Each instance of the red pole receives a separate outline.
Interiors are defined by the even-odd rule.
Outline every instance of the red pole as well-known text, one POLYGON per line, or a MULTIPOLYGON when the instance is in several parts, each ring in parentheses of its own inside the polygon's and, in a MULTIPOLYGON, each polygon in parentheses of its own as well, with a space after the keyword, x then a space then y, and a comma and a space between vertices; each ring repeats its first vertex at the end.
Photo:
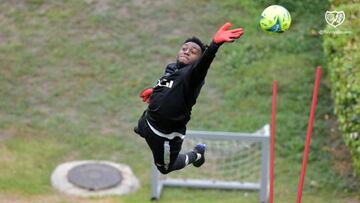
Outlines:
POLYGON ((269 203, 273 203, 273 198, 274 180, 274 154, 275 136, 276 117, 276 106, 277 88, 277 82, 275 79, 273 82, 273 87, 272 104, 272 108, 271 127, 270 148, 270 184, 269 199, 269 203))
POLYGON ((298 186, 297 203, 301 203, 302 193, 303 189, 304 177, 305 177, 307 161, 310 143, 312 133, 312 129, 314 118, 316 107, 318 92, 321 75, 321 68, 319 65, 316 70, 316 75, 313 93, 311 108, 310 112, 310 116, 309 118, 307 131, 306 142, 303 157, 302 167, 298 186))

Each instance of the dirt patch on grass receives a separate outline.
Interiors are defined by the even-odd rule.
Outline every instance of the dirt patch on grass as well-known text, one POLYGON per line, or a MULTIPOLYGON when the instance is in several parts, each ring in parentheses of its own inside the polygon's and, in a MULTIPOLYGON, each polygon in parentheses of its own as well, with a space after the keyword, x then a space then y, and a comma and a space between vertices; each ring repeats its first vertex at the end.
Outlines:
POLYGON ((16 131, 13 129, 9 129, 5 130, 0 130, 0 141, 6 140, 12 137, 16 134, 16 131))
MULTIPOLYGON (((0 34, 0 46, 3 46, 5 43, 5 37, 1 32, 0 34)), ((0 15, 0 18, 2 18, 4 17, 0 15)))
POLYGON ((98 13, 102 13, 107 11, 110 7, 109 3, 111 2, 108 0, 98 0, 100 1, 96 1, 96 12, 98 13))
POLYGON ((360 203, 360 197, 357 199, 353 199, 348 202, 350 203, 360 203))
POLYGON ((331 119, 330 136, 330 142, 332 146, 332 147, 329 151, 331 152, 335 169, 341 176, 348 177, 353 177, 354 175, 354 171, 352 163, 350 151, 349 150, 343 141, 341 133, 338 128, 338 124, 335 119, 336 118, 329 118, 331 119))
POLYGON ((353 175, 353 166, 351 160, 351 155, 348 149, 345 145, 339 145, 339 146, 335 148, 332 152, 333 156, 333 160, 336 171, 342 176, 347 177, 352 177, 353 175))
POLYGON ((348 148, 345 144, 342 137, 336 118, 334 116, 326 115, 325 114, 325 119, 328 123, 328 132, 330 136, 329 137, 328 146, 332 146, 326 151, 329 151, 332 155, 332 160, 334 168, 339 175, 347 179, 352 182, 356 181, 356 179, 353 166, 350 152, 348 148))
POLYGON ((115 203, 120 203, 123 201, 116 200, 113 198, 90 199, 67 196, 59 194, 49 195, 36 196, 26 197, 21 195, 7 194, 0 194, 0 199, 2 203, 27 203, 31 202, 36 203, 61 203, 65 202, 88 203, 115 203))
POLYGON ((176 1, 172 0, 159 0, 155 1, 139 0, 133 0, 132 3, 133 5, 142 7, 146 8, 150 6, 157 6, 167 4, 173 3, 176 1))

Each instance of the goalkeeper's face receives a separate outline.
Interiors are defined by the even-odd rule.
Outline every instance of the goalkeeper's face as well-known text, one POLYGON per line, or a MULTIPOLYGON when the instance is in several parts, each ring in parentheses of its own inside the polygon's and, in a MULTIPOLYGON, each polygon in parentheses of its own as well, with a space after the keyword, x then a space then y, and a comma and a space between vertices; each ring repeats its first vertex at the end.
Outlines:
POLYGON ((186 42, 188 43, 184 43, 180 49, 177 55, 177 62, 186 65, 191 64, 198 60, 201 57, 202 53, 201 49, 199 45, 193 42, 186 42))

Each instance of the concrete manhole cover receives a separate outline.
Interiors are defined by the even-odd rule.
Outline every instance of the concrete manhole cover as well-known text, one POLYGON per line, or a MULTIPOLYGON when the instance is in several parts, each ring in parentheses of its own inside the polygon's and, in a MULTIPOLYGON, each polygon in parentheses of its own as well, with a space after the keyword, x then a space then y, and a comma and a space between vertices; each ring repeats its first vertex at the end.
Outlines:
POLYGON ((86 197, 91 196, 120 195, 134 192, 140 187, 140 183, 133 173, 130 167, 126 165, 107 161, 84 160, 82 161, 74 161, 61 164, 55 169, 51 176, 51 182, 53 187, 59 191, 67 194, 86 197))
POLYGON ((121 183, 122 179, 123 179, 121 174, 119 170, 109 165, 97 163, 90 163, 86 164, 80 165, 71 169, 68 173, 67 177, 69 181, 73 184, 77 186, 91 191, 95 191, 114 187, 121 183))

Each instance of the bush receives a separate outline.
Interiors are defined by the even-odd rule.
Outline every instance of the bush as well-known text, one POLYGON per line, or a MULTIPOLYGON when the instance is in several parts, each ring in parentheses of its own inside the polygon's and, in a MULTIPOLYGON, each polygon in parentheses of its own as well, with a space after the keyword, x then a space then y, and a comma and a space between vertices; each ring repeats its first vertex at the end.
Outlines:
POLYGON ((348 1, 334 1, 331 10, 344 11, 346 16, 345 22, 336 29, 329 26, 326 28, 324 38, 324 52, 328 59, 328 70, 330 77, 332 87, 332 91, 335 101, 335 110, 345 142, 350 149, 354 163, 355 170, 358 175, 360 175, 360 95, 360 51, 358 47, 360 42, 359 38, 360 16, 360 3, 352 3, 348 1), (329 32, 337 31, 335 30, 345 32, 349 31, 352 33, 329 34, 329 32))

